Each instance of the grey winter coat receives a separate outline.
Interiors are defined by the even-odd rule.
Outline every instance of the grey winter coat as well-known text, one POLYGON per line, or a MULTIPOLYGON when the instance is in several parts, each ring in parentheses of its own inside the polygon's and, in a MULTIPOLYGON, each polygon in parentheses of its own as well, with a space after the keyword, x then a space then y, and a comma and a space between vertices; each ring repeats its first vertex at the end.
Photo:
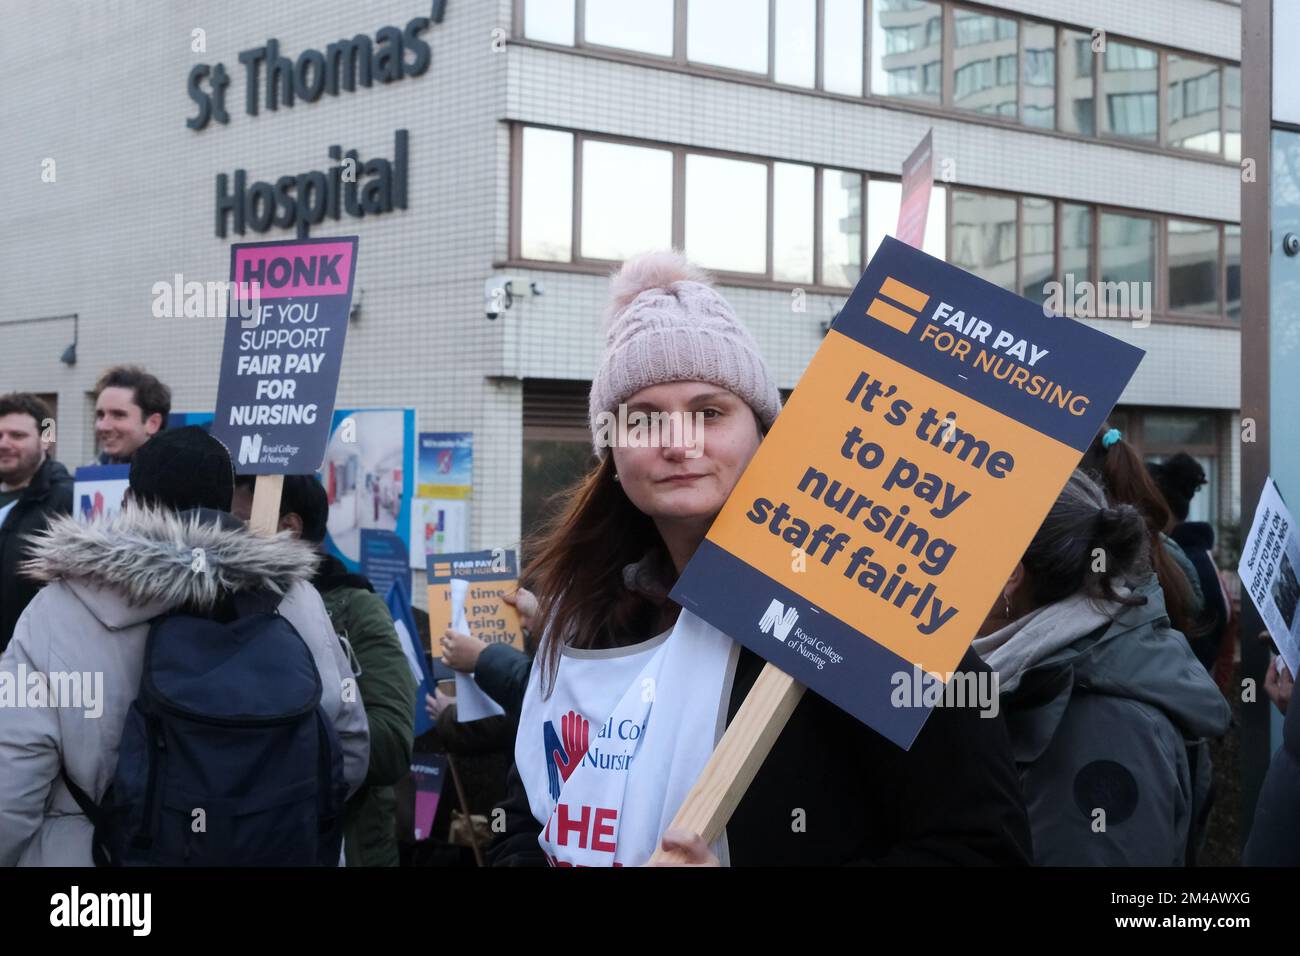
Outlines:
POLYGON ((1229 706, 1182 636, 1169 625, 1160 588, 1151 574, 1136 589, 1148 600, 1140 607, 1091 602, 1081 596, 1043 608, 974 643, 975 650, 999 673, 1001 699, 1030 819, 1036 865, 1183 866, 1189 842, 1195 846, 1208 804, 1211 771, 1207 739, 1225 734, 1231 719, 1229 706))
POLYGON ((60 768, 97 802, 111 784, 127 710, 137 695, 150 619, 179 605, 212 606, 221 592, 266 587, 284 595, 278 611, 297 629, 314 657, 322 682, 322 706, 336 728, 344 756, 344 774, 351 793, 365 780, 368 762, 368 726, 359 693, 340 690, 352 672, 317 591, 309 583, 317 562, 313 549, 283 534, 274 538, 255 536, 229 515, 201 511, 184 515, 131 508, 88 527, 65 517, 34 538, 28 570, 39 580, 50 582, 27 607, 0 662, 0 684, 16 682, 21 674, 71 672, 91 675, 82 686, 102 689, 93 700, 83 690, 80 706, 42 707, 0 706, 0 865, 90 866, 92 828, 60 778, 60 768))

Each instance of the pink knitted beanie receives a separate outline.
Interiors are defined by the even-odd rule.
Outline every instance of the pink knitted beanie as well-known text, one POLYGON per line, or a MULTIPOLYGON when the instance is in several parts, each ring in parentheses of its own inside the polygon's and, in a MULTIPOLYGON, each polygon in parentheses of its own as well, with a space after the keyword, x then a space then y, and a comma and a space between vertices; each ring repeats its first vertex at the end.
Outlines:
POLYGON ((678 381, 700 381, 724 387, 746 401, 766 428, 770 426, 781 409, 780 395, 753 338, 705 274, 675 250, 643 254, 629 259, 611 279, 611 299, 606 316, 606 349, 590 392, 589 419, 595 444, 598 414, 612 410, 644 387, 678 381))

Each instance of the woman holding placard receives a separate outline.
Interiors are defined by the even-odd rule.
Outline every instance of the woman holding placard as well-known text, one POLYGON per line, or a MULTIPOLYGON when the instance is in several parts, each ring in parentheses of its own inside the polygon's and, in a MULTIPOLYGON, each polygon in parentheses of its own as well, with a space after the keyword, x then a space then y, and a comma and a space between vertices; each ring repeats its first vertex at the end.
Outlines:
MULTIPOLYGON (((1024 863, 1030 854, 1026 818, 1004 725, 972 708, 936 709, 907 753, 819 696, 804 695, 721 836, 711 847, 694 833, 664 832, 759 673, 763 661, 667 598, 671 586, 700 543, 780 409, 780 396, 752 337, 705 276, 675 252, 632 258, 613 279, 605 351, 591 390, 590 413, 598 460, 534 547, 525 578, 540 602, 533 626, 544 633, 525 695, 502 834, 490 853, 497 865, 640 865, 661 845, 695 864, 1024 863), (637 411, 675 433, 611 432, 611 423, 634 421, 637 411)), ((984 669, 972 653, 962 668, 984 669)))

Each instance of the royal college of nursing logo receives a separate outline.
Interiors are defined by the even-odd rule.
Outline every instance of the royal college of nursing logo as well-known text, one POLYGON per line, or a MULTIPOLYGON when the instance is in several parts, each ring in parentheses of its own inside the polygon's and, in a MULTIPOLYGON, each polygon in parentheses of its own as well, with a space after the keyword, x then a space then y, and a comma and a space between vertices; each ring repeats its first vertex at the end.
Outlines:
POLYGON ((759 621, 759 628, 762 633, 772 633, 775 638, 784 642, 799 617, 798 611, 794 607, 786 608, 780 601, 773 599, 759 621))
POLYGON ((544 722, 543 730, 549 790, 552 800, 558 800, 562 783, 567 781, 588 751, 590 742, 590 722, 575 711, 570 710, 567 714, 562 716, 560 734, 556 734, 553 723, 549 720, 544 722))

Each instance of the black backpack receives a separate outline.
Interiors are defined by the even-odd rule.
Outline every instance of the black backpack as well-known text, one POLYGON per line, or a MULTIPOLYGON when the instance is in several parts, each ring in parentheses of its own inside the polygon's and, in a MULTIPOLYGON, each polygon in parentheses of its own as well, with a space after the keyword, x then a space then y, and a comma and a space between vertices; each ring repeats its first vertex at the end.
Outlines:
POLYGON ((322 683, 311 652, 294 627, 275 611, 279 599, 269 594, 236 594, 222 602, 227 611, 201 617, 178 610, 151 622, 138 696, 127 713, 113 782, 98 805, 64 773, 63 780, 95 828, 93 856, 99 866, 338 866, 340 858, 343 804, 346 796, 341 750, 334 727, 320 706, 322 683))

